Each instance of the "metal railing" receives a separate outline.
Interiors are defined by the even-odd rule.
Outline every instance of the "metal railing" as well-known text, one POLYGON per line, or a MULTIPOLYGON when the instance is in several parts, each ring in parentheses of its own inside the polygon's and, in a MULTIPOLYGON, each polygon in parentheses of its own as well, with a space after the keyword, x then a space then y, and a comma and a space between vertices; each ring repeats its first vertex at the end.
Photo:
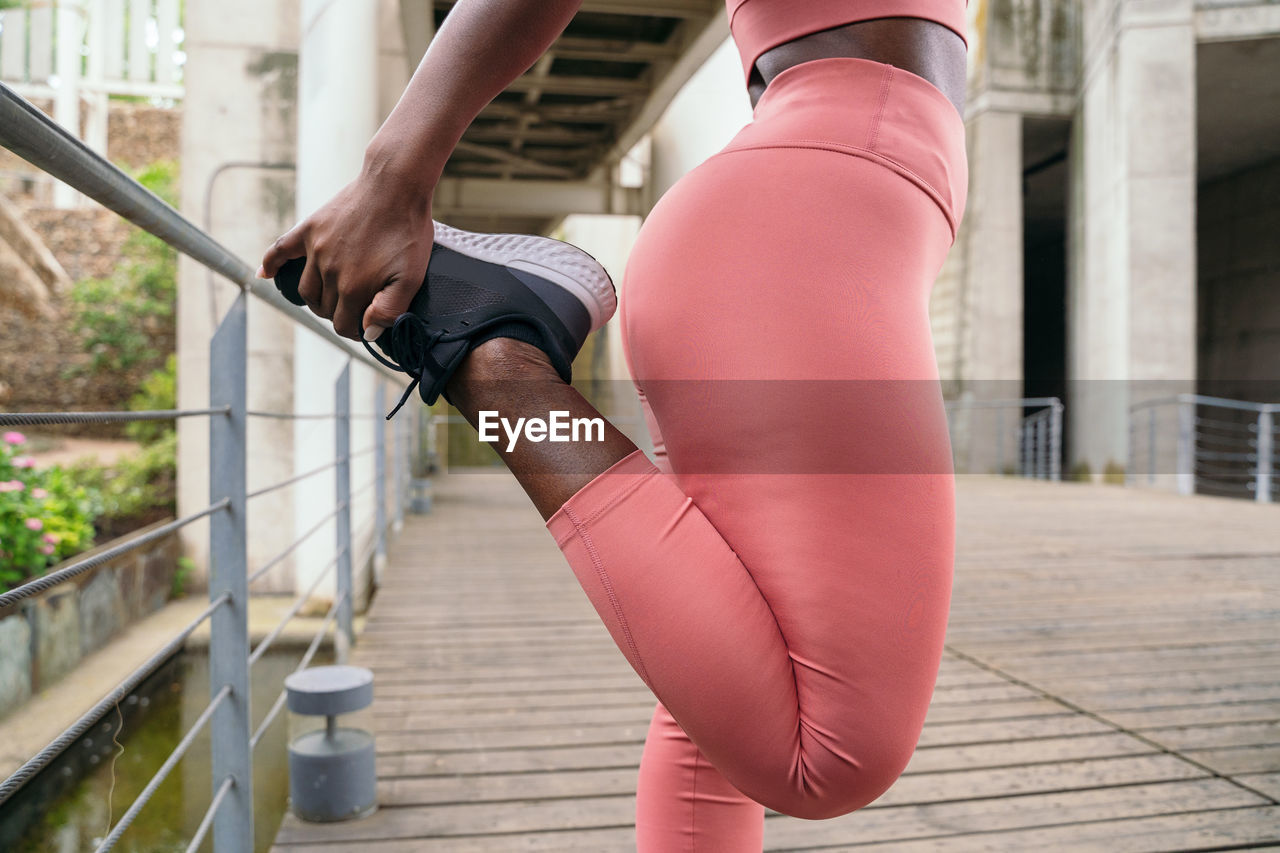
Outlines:
POLYGON ((416 416, 396 420, 389 445, 385 412, 387 381, 401 379, 335 335, 328 326, 288 304, 269 283, 255 279, 250 267, 181 215, 89 149, 9 89, 0 84, 0 144, 96 200, 238 285, 241 291, 217 327, 210 343, 210 387, 208 408, 144 412, 74 412, 0 413, 0 426, 201 418, 210 421, 208 506, 1 594, 0 607, 31 599, 64 582, 203 519, 209 519, 209 606, 75 723, 0 784, 0 806, 44 768, 185 643, 207 619, 210 623, 210 700, 162 766, 96 849, 110 851, 205 726, 210 729, 213 797, 187 850, 196 850, 211 829, 217 853, 246 853, 253 849, 252 752, 283 706, 283 690, 256 730, 251 729, 249 688, 252 667, 281 635, 319 586, 333 575, 335 596, 298 667, 308 666, 334 625, 337 658, 343 661, 353 640, 354 567, 367 557, 376 567, 385 556, 390 496, 395 524, 401 520, 408 491, 408 459, 416 416), (250 418, 313 419, 317 415, 252 411, 247 406, 248 345, 248 298, 252 293, 343 350, 348 358, 332 389, 334 436, 333 456, 321 465, 267 487, 248 491, 246 458, 250 418), (250 571, 247 508, 250 501, 279 490, 302 485, 330 469, 334 472, 335 508, 278 554, 250 571), (331 523, 335 528, 334 554, 270 632, 251 651, 248 624, 249 587, 331 523), (352 414, 352 365, 375 371, 369 414, 352 414), (352 505, 372 490, 372 526, 365 528, 369 554, 362 553, 360 536, 352 536, 352 505), (351 451, 351 424, 364 419, 373 423, 373 446, 351 451), (351 488, 352 461, 373 454, 373 479, 351 488), (388 495, 387 456, 392 458, 393 485, 388 495))
POLYGON ((948 425, 957 473, 991 472, 1054 481, 1061 481, 1062 452, 1063 404, 1057 397, 986 400, 961 397, 944 403, 948 416, 948 425), (979 423, 979 416, 990 420, 991 424, 979 423), (1024 413, 1028 409, 1035 409, 1029 414, 1024 413))
POLYGON ((1198 492, 1270 502, 1275 498, 1275 449, 1280 440, 1279 403, 1266 404, 1193 394, 1181 394, 1138 402, 1129 407, 1129 455, 1127 484, 1155 486, 1171 474, 1173 489, 1186 496, 1198 492))

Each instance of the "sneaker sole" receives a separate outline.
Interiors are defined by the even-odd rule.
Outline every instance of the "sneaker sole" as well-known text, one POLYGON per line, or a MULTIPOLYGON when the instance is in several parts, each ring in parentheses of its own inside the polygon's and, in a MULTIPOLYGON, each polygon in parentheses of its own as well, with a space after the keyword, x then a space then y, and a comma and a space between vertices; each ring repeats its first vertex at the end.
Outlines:
POLYGON ((482 261, 520 270, 553 282, 574 296, 585 308, 591 320, 591 332, 604 326, 616 310, 617 302, 615 288, 608 274, 595 258, 572 244, 542 236, 515 234, 486 234, 462 231, 433 220, 435 242, 460 254, 482 261))

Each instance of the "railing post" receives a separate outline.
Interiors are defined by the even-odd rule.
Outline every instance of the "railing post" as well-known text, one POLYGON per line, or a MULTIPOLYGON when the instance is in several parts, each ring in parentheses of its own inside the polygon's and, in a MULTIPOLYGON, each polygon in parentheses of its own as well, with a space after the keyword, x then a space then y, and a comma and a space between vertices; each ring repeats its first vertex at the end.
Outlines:
POLYGON ((386 559, 387 547, 386 480, 386 422, 381 415, 385 408, 385 388, 382 380, 375 380, 376 387, 375 394, 375 519, 376 528, 375 578, 380 580, 386 559))
POLYGON ((997 407, 995 411, 997 440, 997 476, 1004 476, 1005 441, 1004 428, 1004 416, 1002 407, 997 407))
POLYGON ((1195 402, 1182 400, 1178 404, 1178 437, 1176 463, 1176 473, 1177 493, 1181 495, 1190 495, 1194 493, 1194 465, 1195 435, 1194 430, 1195 402))
POLYGON ((1148 439, 1149 443, 1148 452, 1149 461, 1148 478, 1148 484, 1151 485, 1155 483, 1157 464, 1157 406, 1152 404, 1149 408, 1150 415, 1149 420, 1149 434, 1148 439))
POLYGON ((407 476, 407 441, 405 435, 405 428, 406 422, 403 418, 393 421, 393 435, 394 447, 393 451, 394 511, 394 522, 397 532, 402 528, 404 516, 404 505, 406 497, 405 480, 407 476))
POLYGON ((1052 404, 1050 431, 1050 480, 1057 482, 1061 481, 1062 425, 1064 405, 1056 398, 1052 404))
POLYGON ((348 660, 350 648, 354 641, 353 622, 352 561, 350 463, 350 361, 347 361, 335 384, 335 453, 337 462, 336 473, 336 541, 337 555, 335 596, 341 599, 337 612, 337 629, 335 639, 335 656, 338 664, 345 664, 348 660))
POLYGON ((1021 439, 1020 444, 1020 464, 1019 475, 1025 478, 1033 476, 1032 453, 1032 441, 1031 426, 1028 419, 1024 418, 1021 423, 1020 428, 1021 439))
POLYGON ((1274 453, 1273 420, 1272 411, 1268 408, 1263 408, 1259 413, 1257 424, 1258 429, 1257 444, 1257 470, 1255 482, 1255 500, 1264 503, 1271 502, 1274 453))
POLYGON ((1042 410, 1035 420, 1035 452, 1036 466, 1035 475, 1036 479, 1048 479, 1048 443, 1046 434, 1047 430, 1046 412, 1042 410))
POLYGON ((247 294, 240 293, 211 340, 210 408, 230 406, 229 414, 212 417, 210 427, 210 502, 230 501, 229 509, 212 515, 210 525, 209 597, 211 601, 229 592, 228 602, 212 612, 210 630, 210 695, 215 695, 227 684, 232 690, 211 717, 212 790, 217 791, 228 776, 234 781, 217 813, 213 827, 216 853, 250 853, 254 848, 249 675, 246 495, 246 442, 247 294))

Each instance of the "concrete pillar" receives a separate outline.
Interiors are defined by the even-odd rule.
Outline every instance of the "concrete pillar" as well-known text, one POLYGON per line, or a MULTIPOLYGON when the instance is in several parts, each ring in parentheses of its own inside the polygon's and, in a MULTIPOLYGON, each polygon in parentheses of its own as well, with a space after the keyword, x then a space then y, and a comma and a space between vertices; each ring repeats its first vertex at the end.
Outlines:
MULTIPOLYGON (((298 106, 298 162, 296 215, 299 220, 316 210, 359 174, 365 148, 379 122, 379 4, 361 0, 301 0, 298 106)), ((298 413, 333 413, 333 385, 347 358, 337 347, 300 328, 294 330, 295 366, 292 383, 298 413)), ((294 423, 295 466, 298 474, 334 459, 334 432, 332 420, 300 420, 294 423)), ((308 479, 309 488, 299 490, 294 507, 295 531, 302 534, 335 508, 333 471, 308 479)), ((297 551, 297 588, 305 590, 329 563, 334 550, 335 527, 330 522, 297 551)), ((366 367, 352 367, 351 410, 356 415, 372 415, 372 373, 366 367)), ((351 464, 351 488, 358 489, 373 477, 373 456, 367 453, 351 464)), ((352 423, 351 448, 357 452, 372 444, 372 421, 356 419, 352 423)), ((372 505, 368 496, 352 509, 353 530, 359 532, 365 527, 372 505)), ((316 593, 319 597, 333 596, 332 572, 316 593)))
MULTIPOLYGON (((1110 464, 1127 465, 1128 405, 1142 398, 1194 391, 1196 358, 1195 137, 1195 35, 1191 0, 1089 0, 1084 7, 1085 64, 1071 154, 1072 184, 1069 203, 1068 368, 1072 401, 1069 411, 1073 464, 1085 463, 1096 476, 1110 464)), ((1160 472, 1172 476, 1172 465, 1161 462, 1160 472)))
MULTIPOLYGON (((57 6, 57 43, 56 70, 58 81, 54 101, 54 119, 78 139, 81 135, 79 94, 80 70, 81 57, 80 50, 85 34, 85 8, 82 0, 62 0, 57 6)), ((54 202, 56 207, 64 210, 78 205, 79 193, 61 181, 55 181, 54 186, 54 202)))
MULTIPOLYGON (((296 0, 225 0, 219 4, 196 3, 186 6, 186 102, 200 107, 184 112, 181 192, 183 213, 249 262, 256 263, 267 245, 293 222, 293 174, 287 170, 263 170, 250 164, 293 162, 294 156, 298 20, 296 0)), ((202 408, 208 405, 209 342, 215 323, 230 305, 236 289, 184 256, 179 263, 178 314, 178 395, 180 408, 202 408)), ((255 300, 249 300, 249 409, 292 412, 293 325, 275 310, 255 300)), ((293 475, 292 427, 288 421, 254 419, 249 422, 248 488, 252 491, 293 475)), ((179 512, 186 515, 208 505, 208 423, 202 419, 179 420, 179 512)), ((292 489, 255 499, 250 508, 250 570, 283 550, 292 541, 292 489)), ((208 553, 208 523, 200 523, 184 529, 184 545, 203 579, 208 553)), ((292 567, 287 561, 254 586, 255 592, 292 590, 292 567)))
MULTIPOLYGON (((948 393, 964 400, 1007 400, 1022 397, 1023 353, 1023 225, 1022 186, 1022 116, 1017 112, 982 107, 966 120, 969 179, 968 198, 962 226, 931 294, 931 312, 940 373, 948 393)), ((990 473, 1012 466, 1021 409, 956 408, 950 418, 957 472, 990 473)))

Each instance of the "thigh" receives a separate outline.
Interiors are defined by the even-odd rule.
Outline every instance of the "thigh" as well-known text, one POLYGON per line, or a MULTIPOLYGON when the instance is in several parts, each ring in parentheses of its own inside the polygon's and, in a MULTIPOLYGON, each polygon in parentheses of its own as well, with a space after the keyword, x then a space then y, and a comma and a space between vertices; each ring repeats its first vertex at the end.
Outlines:
POLYGON ((933 201, 910 181, 872 161, 827 150, 779 148, 722 152, 689 174, 662 199, 636 240, 624 285, 624 325, 634 377, 644 391, 678 483, 738 555, 776 617, 795 668, 802 720, 815 725, 808 733, 833 752, 872 733, 887 743, 914 745, 936 678, 950 597, 954 520, 950 451, 927 314, 928 294, 952 239, 946 221, 933 201))

